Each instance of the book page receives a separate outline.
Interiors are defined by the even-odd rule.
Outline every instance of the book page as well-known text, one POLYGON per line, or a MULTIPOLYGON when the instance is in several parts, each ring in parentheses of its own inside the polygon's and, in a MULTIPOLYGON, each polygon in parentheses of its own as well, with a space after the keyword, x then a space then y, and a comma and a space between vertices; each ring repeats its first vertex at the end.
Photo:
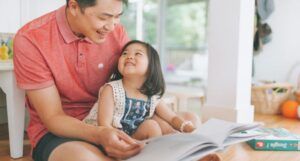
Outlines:
POLYGON ((224 142, 223 146, 226 146, 242 142, 245 142, 256 138, 260 138, 264 136, 266 136, 266 134, 262 133, 259 134, 249 135, 245 137, 228 137, 224 142))
POLYGON ((201 152, 200 154, 199 151, 186 156, 187 157, 182 158, 179 160, 177 161, 197 161, 201 158, 216 151, 218 151, 218 147, 217 149, 214 147, 205 147, 207 148, 203 148, 202 147, 201 152))
POLYGON ((141 152, 137 155, 133 157, 126 160, 127 161, 191 161, 194 159, 198 159, 205 155, 215 151, 223 149, 223 145, 225 140, 225 146, 236 142, 240 142, 254 137, 252 136, 241 136, 237 137, 235 136, 229 137, 232 133, 253 128, 259 126, 255 124, 250 124, 244 125, 217 119, 210 119, 199 127, 195 132, 191 133, 180 133, 167 135, 151 139, 148 140, 148 143, 141 152))
POLYGON ((192 134, 174 134, 172 135, 168 135, 156 138, 151 140, 138 155, 135 156, 126 160, 127 161, 176 161, 184 157, 189 153, 193 151, 199 151, 199 149, 195 149, 195 147, 201 148, 217 146, 212 143, 209 143, 209 141, 206 137, 196 134, 198 135, 192 134))

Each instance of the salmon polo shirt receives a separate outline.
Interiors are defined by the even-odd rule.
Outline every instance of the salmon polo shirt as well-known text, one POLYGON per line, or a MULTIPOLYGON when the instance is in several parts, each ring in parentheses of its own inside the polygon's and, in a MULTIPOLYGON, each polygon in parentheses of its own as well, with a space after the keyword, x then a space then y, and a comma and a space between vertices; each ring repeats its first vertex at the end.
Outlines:
MULTIPOLYGON (((62 108, 66 114, 81 120, 88 114, 90 109, 97 99, 99 88, 106 83, 114 68, 121 53, 121 49, 129 39, 124 29, 120 24, 116 25, 115 30, 108 34, 104 42, 100 44, 95 44, 87 38, 81 39, 74 35, 68 24, 65 13, 66 7, 64 6, 56 10, 49 13, 30 22, 20 29, 16 35, 14 41, 14 69, 18 87, 25 90, 29 90, 42 89, 50 86, 55 85, 58 90, 62 104, 62 108)), ((30 114, 30 122, 27 131, 32 147, 34 147, 38 142, 48 131, 37 114, 36 110, 26 98, 26 104, 30 114)))

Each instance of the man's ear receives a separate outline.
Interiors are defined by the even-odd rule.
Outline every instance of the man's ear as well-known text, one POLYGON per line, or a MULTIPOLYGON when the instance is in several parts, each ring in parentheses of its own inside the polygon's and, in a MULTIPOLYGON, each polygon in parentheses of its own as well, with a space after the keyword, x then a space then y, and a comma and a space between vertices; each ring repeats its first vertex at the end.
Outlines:
POLYGON ((69 0, 68 5, 68 6, 70 13, 74 16, 76 16, 80 11, 81 10, 79 5, 77 1, 75 0, 69 0))

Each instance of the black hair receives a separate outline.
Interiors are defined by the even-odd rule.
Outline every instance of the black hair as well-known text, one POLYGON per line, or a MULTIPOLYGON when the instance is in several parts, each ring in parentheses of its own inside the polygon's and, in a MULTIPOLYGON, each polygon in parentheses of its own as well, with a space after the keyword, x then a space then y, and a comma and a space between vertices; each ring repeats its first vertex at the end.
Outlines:
MULTIPOLYGON (((142 86, 139 90, 142 93, 148 96, 159 95, 161 98, 165 91, 165 81, 163 75, 162 69, 161 68, 160 59, 157 51, 148 43, 137 40, 133 40, 131 41, 130 41, 123 47, 122 52, 130 45, 136 43, 141 44, 145 46, 147 50, 147 54, 149 62, 147 71, 146 75, 146 79, 142 86)), ((121 74, 118 70, 118 68, 116 67, 110 79, 110 81, 122 79, 123 76, 121 74)))
MULTIPOLYGON (((76 1, 79 5, 81 10, 83 11, 85 8, 95 6, 97 1, 98 0, 76 0, 76 1)), ((127 7, 128 3, 128 0, 122 0, 122 1, 127 7)), ((68 6, 68 4, 69 0, 66 0, 67 8, 68 6)))

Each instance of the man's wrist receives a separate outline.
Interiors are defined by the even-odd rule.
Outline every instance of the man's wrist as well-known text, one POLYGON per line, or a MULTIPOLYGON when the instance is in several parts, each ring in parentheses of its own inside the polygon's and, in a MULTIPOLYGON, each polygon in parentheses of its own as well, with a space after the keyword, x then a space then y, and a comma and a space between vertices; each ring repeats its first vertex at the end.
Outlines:
POLYGON ((101 137, 99 137, 104 129, 106 127, 99 126, 95 126, 86 124, 87 126, 84 134, 83 134, 86 141, 96 144, 102 144, 99 142, 102 142, 101 137))

